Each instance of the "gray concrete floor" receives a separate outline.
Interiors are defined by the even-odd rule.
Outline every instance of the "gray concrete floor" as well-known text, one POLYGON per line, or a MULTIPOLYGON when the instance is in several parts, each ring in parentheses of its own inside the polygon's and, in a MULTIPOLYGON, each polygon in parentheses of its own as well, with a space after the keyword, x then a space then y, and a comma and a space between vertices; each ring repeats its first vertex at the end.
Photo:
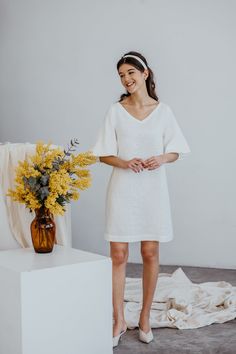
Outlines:
MULTIPOLYGON (((153 329, 154 341, 148 344, 143 343, 138 340, 138 329, 128 330, 124 335, 118 346, 113 350, 114 354, 188 354, 236 354, 236 319, 222 324, 214 324, 197 329, 183 330, 168 328, 153 329)), ((181 267, 186 275, 195 283, 199 283, 209 281, 218 281, 223 280, 236 286, 236 270, 219 269, 198 267, 180 266, 160 266, 160 273, 171 273, 179 267, 181 267)), ((142 277, 142 264, 127 264, 127 277, 142 277)))

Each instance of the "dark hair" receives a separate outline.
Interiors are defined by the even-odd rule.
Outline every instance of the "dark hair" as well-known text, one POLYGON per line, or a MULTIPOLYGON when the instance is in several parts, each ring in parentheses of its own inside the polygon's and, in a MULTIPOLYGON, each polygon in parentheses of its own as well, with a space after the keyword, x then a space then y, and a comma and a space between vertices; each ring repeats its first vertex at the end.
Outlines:
MULTIPOLYGON (((134 51, 127 52, 129 53, 124 54, 124 56, 129 54, 132 55, 138 56, 146 65, 148 69, 149 73, 148 77, 146 80, 146 86, 148 94, 148 95, 154 99, 159 102, 159 99, 155 91, 155 87, 156 87, 154 79, 154 75, 152 71, 148 65, 146 60, 144 56, 139 53, 134 51)), ((123 57, 118 61, 117 66, 117 71, 118 71, 121 65, 125 63, 129 64, 133 66, 138 70, 142 72, 144 72, 145 69, 142 65, 137 59, 131 57, 123 58, 123 57)), ((131 95, 126 89, 126 93, 121 94, 119 101, 120 102, 121 101, 126 97, 127 97, 131 95)))

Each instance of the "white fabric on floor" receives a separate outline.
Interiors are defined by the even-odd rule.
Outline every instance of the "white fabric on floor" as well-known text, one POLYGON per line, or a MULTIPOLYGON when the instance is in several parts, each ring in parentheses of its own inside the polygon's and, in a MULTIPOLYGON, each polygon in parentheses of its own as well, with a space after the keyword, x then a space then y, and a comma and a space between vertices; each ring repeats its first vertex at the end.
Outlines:
MULTIPOLYGON (((222 281, 215 282, 193 283, 186 275, 180 267, 171 274, 165 273, 159 273, 157 285, 154 296, 150 317, 150 324, 152 328, 165 327, 184 329, 192 329, 201 327, 215 323, 223 323, 236 318, 236 288, 229 283, 222 281)), ((142 289, 142 278, 131 278, 127 277, 125 287, 125 318, 129 329, 138 326, 139 315, 141 309, 142 289)))
MULTIPOLYGON (((34 154, 36 145, 28 143, 6 143, 4 144, 0 144, 0 218, 0 250, 24 247, 32 247, 31 235, 30 230, 30 225, 35 215, 34 211, 30 214, 29 209, 26 209, 25 205, 13 201, 10 197, 6 197, 6 195, 8 188, 15 189, 15 168, 17 165, 19 160, 23 160, 30 154, 34 154)), ((67 212, 62 216, 57 216, 54 218, 56 225, 56 235, 57 243, 61 245, 71 246, 71 214, 70 205, 67 205, 67 212)))

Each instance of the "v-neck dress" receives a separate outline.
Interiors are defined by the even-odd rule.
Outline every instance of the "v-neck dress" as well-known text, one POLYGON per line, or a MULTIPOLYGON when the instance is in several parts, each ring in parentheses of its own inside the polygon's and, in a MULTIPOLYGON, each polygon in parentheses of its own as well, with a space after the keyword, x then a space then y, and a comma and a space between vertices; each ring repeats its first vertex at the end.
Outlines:
MULTIPOLYGON (((145 169, 137 174, 130 169, 125 169, 113 167, 107 188, 105 210, 105 232, 104 237, 106 241, 123 242, 132 242, 149 240, 153 240, 163 242, 171 241, 173 237, 172 219, 165 164, 162 164, 159 168, 152 170, 145 169)), ((96 142, 92 149, 93 154, 98 157, 107 156, 116 156, 124 160, 130 160, 134 158, 141 158, 145 159, 165 153, 176 152, 180 155, 175 162, 184 159, 190 152, 190 148, 186 140, 171 108, 165 102, 160 102, 150 114, 142 120, 139 120, 132 115, 118 102, 111 104, 105 115, 103 123, 97 136, 96 142)))

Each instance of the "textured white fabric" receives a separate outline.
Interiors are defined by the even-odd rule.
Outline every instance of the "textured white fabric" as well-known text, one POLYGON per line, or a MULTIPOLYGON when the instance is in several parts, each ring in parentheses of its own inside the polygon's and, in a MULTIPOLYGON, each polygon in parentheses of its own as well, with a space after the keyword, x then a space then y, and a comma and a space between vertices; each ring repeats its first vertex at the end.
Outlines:
MULTIPOLYGON (((25 205, 13 201, 10 197, 6 197, 6 195, 8 188, 15 189, 15 184, 14 180, 15 176, 15 168, 17 165, 19 160, 23 160, 30 154, 34 154, 36 145, 28 143, 6 143, 0 145, 0 210, 1 214, 0 223, 0 250, 22 247, 32 247, 31 235, 30 230, 30 225, 35 215, 34 212, 30 213, 28 209, 26 209, 25 205)), ((56 216, 54 220, 56 224, 56 233, 57 243, 62 245, 71 246, 71 214, 70 207, 68 204, 67 211, 63 216, 56 216)))
MULTIPOLYGON (((130 242, 145 240, 157 240, 161 242, 166 242, 173 239, 173 233, 165 164, 154 170, 144 170, 139 173, 136 173, 129 169, 124 169, 113 167, 107 190, 106 201, 106 222, 105 239, 109 241, 130 242)), ((99 132, 95 146, 91 150, 95 156, 106 156, 113 155, 125 160, 129 160, 136 157, 146 159, 152 156, 160 155, 164 153, 175 152, 179 153, 179 157, 177 161, 182 159, 190 150, 187 142, 180 128, 170 107, 166 104, 162 102, 144 120, 140 121, 127 112, 125 108, 118 102, 112 104, 106 113, 103 124, 99 132)))
MULTIPOLYGON (((150 324, 152 328, 165 327, 184 329, 191 329, 198 328, 209 325, 213 323, 222 323, 232 320, 236 318, 236 288, 224 281, 210 282, 206 282, 198 284, 192 282, 185 274, 181 268, 177 268, 172 274, 164 273, 159 273, 158 280, 151 309, 150 318, 150 324)), ((137 326, 142 305, 142 278, 127 278, 125 286, 125 319, 129 328, 133 328, 137 326)))
POLYGON ((18 248, 20 247, 18 243, 14 237, 11 231, 8 219, 7 211, 5 202, 5 198, 2 189, 2 187, 0 187, 0 250, 4 250, 18 248))

